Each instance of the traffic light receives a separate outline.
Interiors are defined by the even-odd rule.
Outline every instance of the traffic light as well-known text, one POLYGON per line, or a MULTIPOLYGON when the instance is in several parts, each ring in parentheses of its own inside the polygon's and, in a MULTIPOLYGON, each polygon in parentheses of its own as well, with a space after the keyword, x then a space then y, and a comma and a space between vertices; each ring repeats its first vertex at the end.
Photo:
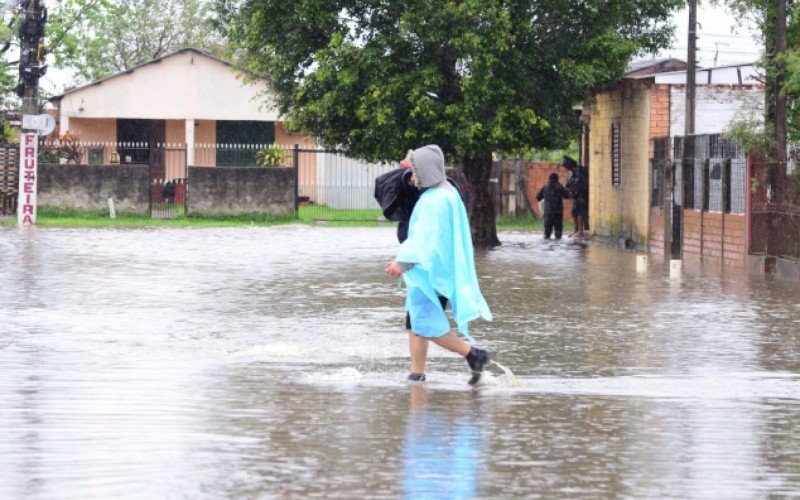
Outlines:
POLYGON ((19 82, 16 89, 17 94, 21 97, 25 94, 26 88, 31 88, 38 85, 38 80, 47 72, 47 65, 43 63, 47 50, 43 42, 47 17, 47 9, 43 4, 42 0, 20 0, 20 14, 19 37, 21 46, 19 68, 19 82))

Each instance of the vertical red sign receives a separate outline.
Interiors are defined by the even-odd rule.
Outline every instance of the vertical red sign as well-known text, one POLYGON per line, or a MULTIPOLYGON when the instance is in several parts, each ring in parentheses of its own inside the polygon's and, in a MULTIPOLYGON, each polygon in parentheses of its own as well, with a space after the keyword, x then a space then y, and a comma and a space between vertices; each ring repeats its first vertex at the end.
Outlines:
POLYGON ((19 180, 18 219, 19 225, 32 225, 36 223, 37 203, 37 162, 38 134, 34 133, 23 133, 20 137, 20 157, 19 180))

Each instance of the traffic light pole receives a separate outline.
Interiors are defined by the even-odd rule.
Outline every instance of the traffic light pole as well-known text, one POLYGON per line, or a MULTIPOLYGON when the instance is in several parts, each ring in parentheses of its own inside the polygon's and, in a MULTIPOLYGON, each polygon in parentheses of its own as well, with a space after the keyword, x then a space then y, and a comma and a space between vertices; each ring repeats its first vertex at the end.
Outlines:
POLYGON ((35 225, 37 212, 38 142, 38 130, 32 126, 39 111, 39 79, 46 72, 46 65, 42 65, 44 28, 47 16, 47 12, 42 0, 20 0, 20 26, 19 30, 20 48, 19 84, 17 88, 18 95, 22 98, 22 118, 23 128, 20 136, 19 175, 18 223, 24 226, 35 225))

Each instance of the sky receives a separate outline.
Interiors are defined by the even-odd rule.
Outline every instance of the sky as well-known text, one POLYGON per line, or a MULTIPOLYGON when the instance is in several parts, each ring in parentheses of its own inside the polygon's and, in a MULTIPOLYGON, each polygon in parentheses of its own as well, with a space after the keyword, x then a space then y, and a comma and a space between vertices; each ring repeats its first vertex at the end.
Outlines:
MULTIPOLYGON (((752 62, 759 57, 762 45, 753 38, 757 31, 751 26, 738 27, 735 19, 723 6, 700 5, 698 9, 698 66, 709 67, 752 62)), ((673 21, 676 26, 676 37, 671 48, 661 51, 656 57, 674 57, 685 61, 687 57, 688 17, 688 10, 684 9, 673 16, 673 21)), ((49 93, 61 92, 70 80, 70 72, 54 69, 52 65, 41 82, 42 88, 49 93)))
MULTIPOLYGON (((746 62, 754 62, 759 56, 762 49, 762 44, 754 39, 758 32, 755 27, 747 26, 739 27, 735 19, 724 7, 718 6, 700 5, 698 9, 697 19, 699 24, 697 32, 698 38, 697 42, 698 52, 697 62, 700 67, 710 67, 727 65, 746 62)), ((688 19, 688 9, 684 9, 673 16, 673 21, 676 26, 676 38, 671 48, 661 52, 658 57, 672 57, 687 61, 688 19)))

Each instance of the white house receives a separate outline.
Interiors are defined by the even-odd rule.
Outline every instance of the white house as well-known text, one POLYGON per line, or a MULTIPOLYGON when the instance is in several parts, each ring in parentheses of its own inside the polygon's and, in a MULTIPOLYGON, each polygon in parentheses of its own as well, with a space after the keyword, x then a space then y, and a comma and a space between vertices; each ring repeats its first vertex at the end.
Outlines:
MULTIPOLYGON (((317 147, 314 139, 308 136, 287 134, 264 79, 245 84, 242 74, 229 63, 199 49, 185 48, 98 81, 71 89, 51 99, 58 111, 60 133, 74 131, 82 143, 138 143, 179 145, 186 150, 185 164, 207 166, 224 165, 225 159, 214 154, 203 154, 199 145, 218 144, 300 144, 304 147, 317 147)), ((109 148, 101 162, 108 162, 113 151, 109 148)))
POLYGON ((257 150, 273 143, 286 148, 285 161, 290 165, 294 159, 289 149, 296 145, 304 151, 297 159, 299 195, 335 208, 378 208, 371 195, 375 176, 398 165, 369 164, 332 154, 317 151, 317 141, 312 136, 288 133, 270 95, 267 80, 259 79, 248 83, 244 81, 242 73, 229 63, 199 49, 185 48, 100 80, 72 89, 50 99, 58 109, 59 133, 76 132, 80 142, 97 146, 88 146, 84 158, 87 163, 110 163, 113 157, 124 163, 150 163, 155 177, 168 180, 186 177, 187 166, 238 166, 253 159, 257 150))

